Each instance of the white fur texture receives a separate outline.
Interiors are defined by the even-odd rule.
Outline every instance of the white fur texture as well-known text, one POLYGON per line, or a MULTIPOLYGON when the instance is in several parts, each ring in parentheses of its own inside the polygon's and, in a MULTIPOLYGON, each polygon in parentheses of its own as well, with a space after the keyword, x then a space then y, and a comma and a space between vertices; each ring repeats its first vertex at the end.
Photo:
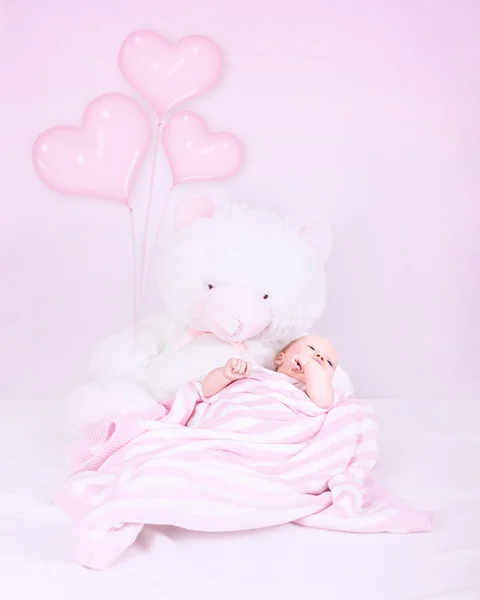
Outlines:
MULTIPOLYGON (((92 372, 95 380, 75 392, 69 399, 70 421, 77 430, 112 415, 152 405, 189 381, 202 378, 208 371, 223 364, 231 356, 243 356, 255 363, 271 367, 276 352, 286 343, 307 331, 321 316, 326 300, 326 285, 324 268, 331 246, 330 231, 324 220, 312 215, 303 218, 299 215, 283 218, 269 211, 229 204, 222 196, 212 195, 198 203, 198 195, 179 202, 175 218, 176 228, 162 244, 158 283, 166 310, 140 323, 135 334, 131 331, 107 339, 99 345, 92 359, 92 372), (176 350, 174 344, 188 327, 216 333, 201 336, 176 350), (230 341, 224 326, 226 321, 240 323, 239 330, 230 341), (246 340, 247 349, 240 349, 229 342, 246 340)), ((352 385, 341 368, 336 377, 335 385, 352 394, 352 385)))

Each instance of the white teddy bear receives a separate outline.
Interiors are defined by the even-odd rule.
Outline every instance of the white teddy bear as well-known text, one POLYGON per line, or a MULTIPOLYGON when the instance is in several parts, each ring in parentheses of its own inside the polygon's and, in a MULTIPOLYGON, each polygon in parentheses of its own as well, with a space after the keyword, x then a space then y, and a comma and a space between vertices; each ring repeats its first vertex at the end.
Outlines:
MULTIPOLYGON (((76 391, 69 399, 69 418, 76 431, 112 415, 146 408, 169 396, 187 382, 202 379, 207 372, 223 364, 232 356, 242 357, 256 364, 272 367, 275 354, 285 344, 308 331, 323 313, 326 297, 325 264, 331 249, 330 230, 325 221, 317 216, 291 216, 283 219, 272 212, 229 203, 223 197, 214 195, 185 198, 176 207, 173 231, 160 248, 158 282, 165 310, 139 324, 136 330, 110 337, 100 344, 93 356, 92 369, 95 380, 76 391)), ((338 367, 333 386, 349 394, 353 393, 351 382, 345 372, 338 367)))

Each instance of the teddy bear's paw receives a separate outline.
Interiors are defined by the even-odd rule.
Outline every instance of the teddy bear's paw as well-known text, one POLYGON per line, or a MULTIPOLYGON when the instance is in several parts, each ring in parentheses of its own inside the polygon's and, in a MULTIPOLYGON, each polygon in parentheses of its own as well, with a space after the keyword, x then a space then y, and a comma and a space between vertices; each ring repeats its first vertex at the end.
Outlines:
POLYGON ((157 352, 157 345, 154 336, 147 332, 140 330, 136 330, 135 335, 131 329, 130 331, 110 337, 101 342, 95 350, 92 357, 91 364, 92 375, 98 380, 103 381, 127 377, 134 376, 147 367, 152 358, 157 352))
POLYGON ((70 434, 75 435, 88 428, 114 415, 118 415, 149 408, 156 405, 156 402, 148 392, 132 382, 119 380, 105 383, 95 382, 84 385, 69 395, 66 400, 67 424, 67 429, 70 434))

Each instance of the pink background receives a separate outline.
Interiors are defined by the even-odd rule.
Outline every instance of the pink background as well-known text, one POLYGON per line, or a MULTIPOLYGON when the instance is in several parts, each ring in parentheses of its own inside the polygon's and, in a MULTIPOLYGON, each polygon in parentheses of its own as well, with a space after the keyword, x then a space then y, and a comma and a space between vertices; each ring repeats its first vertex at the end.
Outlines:
MULTIPOLYGON (((247 164, 238 177, 225 187, 234 198, 280 211, 312 205, 326 212, 334 227, 335 247, 328 266, 330 293, 321 329, 338 345, 343 363, 361 395, 401 397, 472 396, 480 385, 479 195, 480 183, 480 6, 473 0, 363 0, 353 1, 179 0, 169 3, 156 0, 3 0, 0 7, 1 95, 0 128, 1 275, 0 318, 1 397, 13 394, 35 396, 64 392, 83 376, 93 343, 132 322, 129 224, 126 212, 114 204, 62 197, 45 188, 31 166, 31 146, 38 132, 58 124, 77 124, 87 101, 106 91, 123 91, 139 98, 122 78, 115 61, 124 36, 138 28, 151 28, 173 40, 193 33, 211 36, 223 49, 227 65, 222 83, 215 91, 190 105, 215 129, 225 129, 239 136, 247 146, 247 164)), ((162 154, 154 197, 160 202, 171 181, 162 154)), ((148 157, 135 193, 140 202, 146 198, 150 162, 148 157)))

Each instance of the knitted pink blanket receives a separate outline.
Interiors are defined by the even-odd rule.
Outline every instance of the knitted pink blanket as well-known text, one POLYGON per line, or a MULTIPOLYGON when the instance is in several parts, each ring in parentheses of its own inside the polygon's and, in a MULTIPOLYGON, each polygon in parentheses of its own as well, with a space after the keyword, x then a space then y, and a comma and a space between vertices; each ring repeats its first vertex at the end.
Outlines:
POLYGON ((430 531, 431 522, 428 516, 409 509, 378 487, 369 476, 377 457, 377 428, 372 409, 367 403, 354 399, 338 398, 331 409, 323 410, 314 405, 303 391, 287 376, 259 368, 249 378, 234 383, 208 401, 202 397, 200 385, 193 383, 181 390, 169 405, 114 418, 91 429, 72 448, 73 471, 58 494, 56 502, 76 523, 75 560, 83 565, 98 569, 108 568, 134 540, 145 524, 170 525, 198 531, 229 531, 261 528, 291 522, 324 529, 352 532, 409 532, 430 531))

